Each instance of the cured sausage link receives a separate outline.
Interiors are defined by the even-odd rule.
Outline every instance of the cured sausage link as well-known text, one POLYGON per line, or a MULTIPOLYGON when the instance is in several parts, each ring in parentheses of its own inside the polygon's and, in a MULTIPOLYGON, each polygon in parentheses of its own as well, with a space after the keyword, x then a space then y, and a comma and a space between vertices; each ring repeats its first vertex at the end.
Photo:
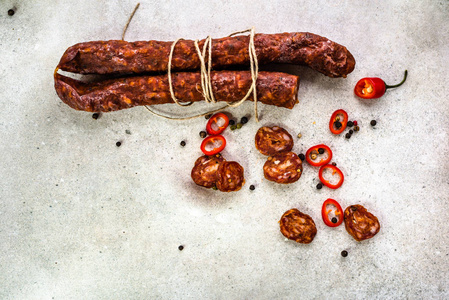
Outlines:
MULTIPOLYGON (((95 41, 79 43, 68 48, 63 55, 59 63, 58 68, 65 71, 84 74, 135 74, 147 72, 167 72, 168 59, 172 42, 154 41, 144 41, 130 42, 118 40, 109 41, 95 41)), ((259 64, 275 63, 305 65, 330 77, 344 77, 354 70, 355 60, 351 53, 345 47, 318 35, 306 32, 295 32, 293 33, 265 34, 256 34, 254 38, 255 48, 259 64)), ((249 36, 234 36, 212 40, 212 65, 216 69, 240 65, 249 66, 249 56, 248 52, 249 36)), ((172 71, 198 70, 200 66, 199 58, 192 40, 179 40, 174 49, 172 64, 172 71)), ((198 43, 202 50, 204 39, 198 43)))
MULTIPOLYGON (((103 112, 114 111, 142 105, 149 105, 173 103, 169 89, 168 79, 166 75, 152 76, 142 76, 112 79, 88 83, 74 79, 55 73, 55 89, 61 100, 74 109, 92 112, 103 112)), ((277 72, 260 72, 256 83, 258 100, 262 103, 291 109, 298 102, 297 97, 299 82, 298 76, 277 72)), ((233 102, 242 99, 248 91, 252 83, 250 71, 220 71, 211 73, 211 79, 214 95, 217 101, 233 102)), ((176 98, 183 102, 192 102, 204 100, 201 90, 200 79, 200 73, 181 72, 172 74, 172 82, 176 98)))

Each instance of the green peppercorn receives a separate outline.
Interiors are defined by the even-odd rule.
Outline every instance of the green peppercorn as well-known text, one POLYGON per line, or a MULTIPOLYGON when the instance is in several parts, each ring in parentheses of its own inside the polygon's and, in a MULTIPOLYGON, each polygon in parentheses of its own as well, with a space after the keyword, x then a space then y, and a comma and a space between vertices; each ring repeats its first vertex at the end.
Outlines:
POLYGON ((348 256, 348 252, 345 250, 344 249, 341 253, 342 258, 343 257, 347 257, 348 256))
POLYGON ((323 186, 322 183, 318 183, 316 187, 318 189, 322 189, 323 186))
POLYGON ((243 123, 237 123, 236 126, 237 129, 241 129, 243 125, 241 124, 243 123))
POLYGON ((181 141, 180 144, 183 148, 186 144, 186 142, 185 141, 181 141))
POLYGON ((370 124, 372 125, 370 126, 374 126, 378 123, 377 122, 376 120, 371 120, 370 124))
POLYGON ((352 121, 348 121, 347 124, 348 127, 352 127, 354 125, 352 121))
POLYGON ((237 126, 235 125, 231 125, 230 128, 232 131, 235 130, 236 130, 237 126))
POLYGON ((248 118, 246 117, 242 117, 240 122, 243 124, 246 124, 248 122, 248 118))
POLYGON ((217 190, 219 189, 215 186, 213 186, 212 188, 213 190, 217 190))
POLYGON ((322 154, 326 151, 322 148, 319 148, 318 151, 319 154, 322 154))
POLYGON ((201 138, 205 138, 207 135, 208 134, 204 131, 201 131, 199 134, 201 138))
POLYGON ((231 126, 235 124, 235 121, 231 119, 229 122, 230 127, 231 126))
POLYGON ((360 128, 359 126, 354 126, 354 131, 357 132, 361 129, 360 128))
POLYGON ((305 155, 302 153, 297 156, 302 160, 300 161, 303 161, 305 160, 305 155))

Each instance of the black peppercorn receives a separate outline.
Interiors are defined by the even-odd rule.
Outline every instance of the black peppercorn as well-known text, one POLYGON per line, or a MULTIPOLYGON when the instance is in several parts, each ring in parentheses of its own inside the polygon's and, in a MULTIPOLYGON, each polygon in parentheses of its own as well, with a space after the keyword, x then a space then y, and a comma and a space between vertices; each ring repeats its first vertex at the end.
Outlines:
POLYGON ((255 186, 254 185, 250 185, 249 189, 251 190, 255 190, 255 186))
POLYGON ((322 154, 326 151, 322 148, 319 148, 318 151, 319 154, 322 154))
POLYGON ((180 144, 183 148, 186 144, 186 142, 185 141, 181 141, 180 144))
POLYGON ((248 118, 246 117, 242 117, 240 123, 245 124, 248 122, 248 118))
POLYGON ((342 258, 343 257, 347 257, 348 256, 348 252, 345 250, 344 249, 341 253, 342 258))
POLYGON ((13 16, 15 14, 15 10, 13 9, 9 9, 8 11, 8 15, 11 16, 13 16))
POLYGON ((209 119, 212 115, 211 114, 207 114, 206 116, 205 114, 205 119, 209 119))
POLYGON ((348 139, 352 136, 351 135, 350 133, 346 133, 345 138, 348 139))
POLYGON ((116 141, 116 146, 119 147, 121 146, 121 142, 119 140, 117 143, 116 141))
POLYGON ((93 115, 92 113, 92 118, 96 120, 97 119, 98 119, 100 115, 98 114, 100 113, 94 113, 93 115))
POLYGON ((322 189, 323 186, 322 183, 318 183, 316 187, 318 189, 322 189))
POLYGON ((233 120, 229 120, 229 124, 230 126, 235 125, 235 121, 233 120))
POLYGON ((333 217, 331 220, 331 222, 335 224, 336 222, 337 224, 337 220, 338 221, 336 217, 333 217))
POLYGON ((352 135, 354 131, 352 129, 348 131, 350 132, 349 133, 352 135))
POLYGON ((301 153, 301 154, 298 155, 298 156, 301 160, 302 161, 306 160, 305 159, 305 155, 301 153))
POLYGON ((371 120, 370 124, 371 126, 375 126, 377 123, 377 121, 375 120, 371 120))
POLYGON ((334 121, 334 125, 336 129, 340 129, 342 127, 342 123, 338 121, 336 121, 335 123, 334 121))
POLYGON ((208 134, 204 131, 201 131, 199 134, 201 138, 205 138, 207 135, 208 134))
POLYGON ((179 251, 181 251, 185 248, 183 247, 185 246, 181 245, 178 247, 179 251))
POLYGON ((348 127, 352 127, 354 125, 352 121, 348 121, 347 124, 348 127))
POLYGON ((333 167, 334 166, 336 166, 338 165, 334 162, 332 162, 333 167))

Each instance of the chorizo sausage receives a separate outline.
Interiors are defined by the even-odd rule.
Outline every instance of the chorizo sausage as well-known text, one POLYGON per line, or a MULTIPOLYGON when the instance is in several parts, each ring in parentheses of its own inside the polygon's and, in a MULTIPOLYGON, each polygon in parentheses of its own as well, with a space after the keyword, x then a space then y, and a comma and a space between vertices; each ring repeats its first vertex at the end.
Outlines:
MULTIPOLYGON (((111 79, 97 82, 87 83, 55 73, 55 89, 60 99, 74 109, 92 112, 109 112, 141 105, 149 105, 169 103, 173 102, 169 89, 167 75, 130 77, 111 79)), ((276 72, 260 72, 256 83, 258 100, 262 103, 291 109, 297 103, 299 80, 299 76, 276 72)), ((242 99, 251 87, 252 81, 250 71, 220 71, 212 72, 211 79, 214 96, 219 101, 233 102, 242 99)), ((199 101, 204 99, 200 84, 200 72, 181 72, 172 74, 172 81, 175 97, 182 102, 199 101)))
POLYGON ((237 191, 241 189, 245 182, 244 175, 244 170, 242 166, 238 163, 234 161, 223 161, 219 166, 217 172, 217 176, 216 187, 221 191, 226 192, 237 191))
POLYGON ((264 173, 264 177, 268 180, 283 184, 287 184, 295 182, 301 177, 303 168, 301 159, 298 156, 298 155, 292 152, 283 152, 269 157, 265 163, 263 167, 264 173))
POLYGON ((290 151, 293 146, 293 139, 291 135, 284 129, 277 126, 270 127, 261 127, 257 132, 255 138, 255 145, 259 152, 265 155, 272 155, 281 152, 286 151, 290 151))
POLYGON ((217 173, 218 168, 221 163, 226 160, 219 154, 212 156, 205 156, 207 155, 202 156, 197 159, 191 172, 191 176, 193 180, 197 185, 205 187, 210 188, 214 187, 218 178, 217 173))
POLYGON ((352 236, 355 240, 360 241, 372 238, 379 232, 380 228, 380 224, 376 216, 367 211, 362 205, 351 205, 345 209, 344 216, 345 227, 347 232, 352 236))
MULTIPOLYGON (((167 71, 169 54, 173 42, 153 41, 155 40, 131 42, 119 40, 111 40, 109 41, 95 41, 80 43, 72 46, 67 49, 60 60, 58 68, 65 71, 84 74, 137 74, 147 72, 156 72, 167 71)), ((273 63, 305 65, 330 77, 344 77, 354 70, 355 60, 351 53, 345 47, 316 34, 305 32, 295 32, 291 33, 267 34, 255 34, 254 43, 259 65, 273 63)), ((249 36, 234 36, 212 40, 212 68, 217 69, 239 65, 249 66, 249 54, 248 50, 249 36)), ((175 45, 172 62, 172 71, 199 70, 200 62, 193 40, 181 40, 175 45)), ((202 50, 205 40, 201 40, 199 45, 202 50)))
POLYGON ((312 242, 317 232, 316 226, 312 218, 308 215, 301 212, 298 209, 294 208, 285 212, 279 221, 281 233, 287 238, 295 241, 299 243, 308 244, 312 242))

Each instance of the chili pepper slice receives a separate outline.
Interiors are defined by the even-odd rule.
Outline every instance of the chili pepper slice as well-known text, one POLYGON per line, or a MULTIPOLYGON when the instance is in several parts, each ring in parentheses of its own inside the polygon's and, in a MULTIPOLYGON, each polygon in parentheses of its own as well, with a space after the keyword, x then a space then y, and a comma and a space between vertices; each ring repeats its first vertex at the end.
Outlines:
POLYGON ((322 208, 322 212, 321 210, 323 220, 326 225, 330 227, 336 227, 342 224, 344 218, 343 213, 343 211, 340 205, 336 200, 330 198, 325 201, 324 202, 322 208), (335 209, 328 209, 328 206, 334 206, 335 209), (337 220, 334 224, 333 220, 335 217, 337 220))
POLYGON ((221 135, 215 135, 213 136, 209 136, 202 141, 201 146, 201 151, 206 155, 210 156, 216 154, 220 152, 225 148, 226 144, 226 139, 221 135))
POLYGON ((332 158, 332 153, 331 149, 327 146, 323 144, 319 144, 308 149, 306 153, 306 160, 310 165, 315 166, 321 166, 326 164, 330 162, 332 158), (320 154, 319 148, 324 150, 324 152, 320 154), (319 162, 317 159, 320 158, 319 162))
POLYGON ((330 130, 332 133, 337 135, 341 133, 346 129, 348 121, 348 115, 345 110, 340 109, 335 111, 332 115, 330 120, 329 125, 330 130))
POLYGON ((393 85, 387 85, 381 78, 375 77, 369 77, 360 79, 357 83, 354 89, 354 93, 359 97, 365 99, 372 99, 379 98, 385 94, 386 89, 399 87, 405 82, 408 74, 407 70, 405 70, 403 80, 399 84, 393 85))
POLYGON ((326 186, 332 189, 336 189, 340 187, 343 183, 344 179, 344 176, 341 170, 335 166, 330 164, 326 164, 321 167, 319 171, 319 178, 322 183, 326 186), (333 178, 336 173, 338 176, 338 181, 335 183, 331 183, 330 179, 328 180, 324 178, 324 174, 323 173, 329 168, 332 172, 332 176, 333 178))
POLYGON ((225 130, 229 123, 229 119, 228 116, 223 113, 217 113, 209 118, 209 119, 206 126, 207 133, 211 135, 216 135, 221 133, 225 130))

